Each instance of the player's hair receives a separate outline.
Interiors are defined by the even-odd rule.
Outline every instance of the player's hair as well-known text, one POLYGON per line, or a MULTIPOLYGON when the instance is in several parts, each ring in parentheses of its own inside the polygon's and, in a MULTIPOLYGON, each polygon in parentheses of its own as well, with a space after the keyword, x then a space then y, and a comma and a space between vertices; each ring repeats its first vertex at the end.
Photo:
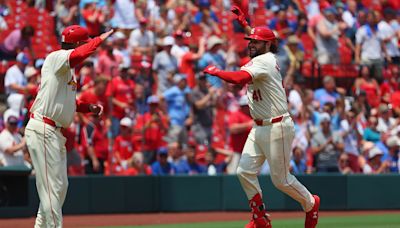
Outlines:
POLYGON ((270 52, 274 53, 275 54, 279 53, 278 52, 278 47, 276 43, 272 42, 271 43, 270 48, 270 52))
POLYGON ((66 43, 62 42, 61 45, 61 49, 68 50, 77 48, 76 47, 76 45, 74 44, 66 43))

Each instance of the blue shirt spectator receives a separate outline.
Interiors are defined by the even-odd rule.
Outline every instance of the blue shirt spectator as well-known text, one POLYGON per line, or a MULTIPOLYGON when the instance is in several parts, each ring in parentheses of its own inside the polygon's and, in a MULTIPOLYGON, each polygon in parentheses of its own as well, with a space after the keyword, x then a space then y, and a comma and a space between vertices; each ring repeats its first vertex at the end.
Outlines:
POLYGON ((152 171, 152 175, 166 175, 173 174, 174 172, 172 164, 167 160, 168 156, 168 152, 167 148, 163 147, 159 149, 157 153, 158 154, 157 161, 156 161, 151 165, 152 171))
POLYGON ((328 102, 335 104, 337 99, 341 96, 340 95, 336 90, 336 87, 335 80, 333 77, 329 76, 325 76, 323 80, 323 86, 325 87, 316 90, 314 94, 314 100, 318 101, 320 105, 320 107, 322 107, 328 102))
MULTIPOLYGON (((168 116, 169 114, 171 125, 184 126, 184 123, 189 114, 190 107, 186 97, 187 94, 190 93, 190 89, 186 87, 182 88, 178 86, 174 86, 169 89, 166 90, 163 94, 163 96, 167 104, 168 116)), ((184 76, 178 74, 174 76, 174 81, 178 81, 185 80, 184 76)))
MULTIPOLYGON (((225 70, 226 66, 226 62, 223 56, 222 56, 219 51, 221 48, 222 43, 223 45, 223 40, 216 36, 211 36, 207 41, 207 47, 208 51, 203 55, 198 64, 200 69, 203 69, 209 65, 214 65, 220 69, 225 70)), ((222 81, 218 77, 214 77, 207 74, 207 79, 208 81, 213 87, 220 88, 222 87, 222 81)))

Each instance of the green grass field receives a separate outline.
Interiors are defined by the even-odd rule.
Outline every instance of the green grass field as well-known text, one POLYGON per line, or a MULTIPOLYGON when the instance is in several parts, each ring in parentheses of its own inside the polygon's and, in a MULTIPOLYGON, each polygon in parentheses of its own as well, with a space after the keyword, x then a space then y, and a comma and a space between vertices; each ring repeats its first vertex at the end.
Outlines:
MULTIPOLYGON (((336 217, 321 217, 317 228, 400 228, 400 215, 396 214, 390 214, 388 215, 360 216, 336 217)), ((246 221, 236 221, 232 222, 223 222, 203 223, 181 224, 160 225, 138 226, 129 226, 107 227, 108 228, 243 228, 246 222, 246 221)), ((273 220, 272 224, 274 228, 299 228, 304 227, 303 222, 304 224, 304 219, 281 219, 279 220, 273 220)))

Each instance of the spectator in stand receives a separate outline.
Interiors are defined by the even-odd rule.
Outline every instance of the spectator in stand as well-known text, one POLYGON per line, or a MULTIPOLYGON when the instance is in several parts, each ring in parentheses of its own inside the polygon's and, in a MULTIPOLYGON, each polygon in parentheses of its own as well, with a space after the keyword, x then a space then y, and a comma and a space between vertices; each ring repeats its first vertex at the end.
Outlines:
MULTIPOLYGON (((103 116, 104 116, 108 118, 110 114, 110 111, 109 102, 105 92, 106 92, 107 85, 109 81, 109 78, 103 76, 99 76, 94 79, 94 85, 93 87, 82 92, 79 97, 79 100, 83 102, 89 102, 87 103, 94 102, 95 104, 99 104, 103 106, 103 116)), ((85 123, 89 121, 87 117, 83 117, 85 123)))
POLYGON ((82 11, 81 10, 81 14, 85 22, 86 26, 87 27, 89 36, 92 37, 98 36, 101 32, 101 27, 103 23, 104 23, 106 19, 105 16, 102 11, 101 8, 97 7, 97 2, 98 1, 95 0, 91 1, 86 1, 86 2, 82 11))
POLYGON ((362 169, 364 174, 375 174, 388 173, 389 171, 389 167, 390 165, 388 161, 382 161, 381 159, 383 155, 383 153, 378 147, 374 147, 368 151, 368 158, 367 162, 363 165, 362 169))
POLYGON ((341 174, 349 174, 353 173, 353 171, 350 166, 349 162, 349 158, 347 153, 342 153, 339 157, 338 163, 338 167, 341 174))
POLYGON ((6 92, 7 95, 18 93, 25 94, 27 91, 27 80, 24 74, 26 66, 27 66, 30 60, 29 59, 26 54, 22 52, 18 54, 16 59, 17 61, 14 65, 7 70, 4 80, 4 85, 6 92))
POLYGON ((279 6, 273 6, 271 9, 274 14, 274 17, 270 20, 269 27, 270 29, 274 30, 278 33, 278 37, 280 37, 280 39, 285 39, 296 30, 296 25, 288 20, 287 17, 286 12, 287 8, 282 8, 279 6))
MULTIPOLYGON (((220 51, 222 47, 223 41, 222 39, 217 36, 212 35, 214 36, 209 37, 207 41, 207 51, 202 57, 199 61, 199 68, 202 69, 209 65, 214 65, 218 68, 224 70, 226 66, 226 63, 224 57, 221 53, 220 51)), ((212 86, 216 88, 221 88, 222 86, 222 80, 217 77, 212 77, 208 75, 207 74, 207 79, 211 85, 212 86)))
POLYGON ((121 174, 126 175, 134 176, 141 175, 145 175, 147 176, 152 175, 152 170, 150 166, 144 162, 143 154, 140 152, 136 152, 138 153, 134 153, 130 162, 128 165, 128 169, 124 172, 121 174))
POLYGON ((148 28, 148 20, 145 18, 141 18, 139 21, 139 28, 136 29, 131 32, 129 38, 129 48, 133 56, 134 55, 153 56, 154 49, 155 43, 155 38, 154 33, 150 30, 148 28))
POLYGON ((399 84, 399 76, 400 78, 399 70, 399 66, 395 65, 393 65, 389 68, 391 72, 391 77, 387 79, 382 83, 381 82, 380 89, 381 93, 382 101, 386 103, 390 103, 391 101, 391 95, 395 93, 396 90, 398 90, 399 84))
POLYGON ((161 176, 174 174, 173 166, 172 165, 168 160, 168 150, 166 147, 162 147, 158 149, 157 156, 157 161, 156 161, 151 165, 152 171, 152 175, 157 175, 161 176))
POLYGON ((301 174, 305 174, 307 170, 307 167, 303 149, 297 146, 293 148, 293 156, 290 162, 290 172, 295 175, 301 174))
POLYGON ((117 31, 112 35, 112 39, 114 48, 113 51, 113 55, 116 56, 121 59, 123 63, 130 63, 131 61, 131 53, 127 46, 127 39, 124 33, 117 31))
POLYGON ((323 107, 325 103, 329 102, 334 103, 336 103, 336 101, 340 96, 340 95, 337 90, 335 80, 333 77, 329 76, 325 76, 323 79, 323 88, 317 89, 314 93, 314 100, 318 102, 319 103, 319 107, 323 107))
POLYGON ((150 164, 155 161, 158 148, 165 146, 162 140, 168 131, 168 118, 159 108, 159 98, 154 95, 147 98, 147 103, 149 107, 149 111, 142 115, 137 117, 135 128, 143 134, 142 141, 143 152, 145 163, 150 164))
POLYGON ((114 46, 111 38, 103 43, 102 48, 98 55, 98 60, 96 70, 97 74, 101 74, 110 78, 112 78, 118 76, 118 70, 122 67, 129 67, 130 62, 124 62, 122 57, 118 55, 114 55, 114 46))
MULTIPOLYGON (((25 96, 27 110, 30 110, 31 105, 32 105, 39 90, 40 80, 40 70, 35 67, 27 67, 24 73, 27 79, 26 91, 25 96)), ((17 93, 13 93, 15 94, 9 96, 9 98, 14 95, 17 93)))
POLYGON ((378 122, 377 131, 387 135, 388 134, 394 135, 397 134, 397 128, 399 120, 395 120, 397 119, 393 117, 393 115, 392 111, 387 104, 383 103, 379 105, 378 114, 379 114, 378 118, 378 122))
POLYGON ((171 53, 177 60, 178 66, 182 65, 181 64, 182 57, 183 57, 185 53, 189 52, 189 48, 186 43, 186 39, 185 34, 181 31, 177 31, 174 33, 175 43, 171 49, 171 53))
POLYGON ((368 66, 366 65, 362 65, 360 71, 360 77, 356 79, 354 83, 355 88, 356 92, 358 90, 362 90, 366 92, 368 105, 369 104, 372 108, 376 107, 375 108, 379 106, 381 97, 379 84, 375 78, 371 77, 370 70, 368 66))
POLYGON ((230 140, 229 138, 230 146, 234 152, 232 158, 227 168, 227 174, 235 174, 237 169, 243 148, 247 139, 247 137, 254 124, 254 122, 250 115, 250 112, 248 104, 248 99, 246 95, 242 95, 239 101, 240 108, 236 111, 230 112, 228 116, 229 130, 230 140))
POLYGON ((378 121, 377 117, 373 116, 370 116, 368 119, 368 124, 367 128, 365 128, 363 135, 363 139, 367 141, 370 141, 375 143, 381 140, 381 134, 377 129, 378 121))
POLYGON ((186 157, 189 168, 189 175, 194 175, 201 174, 205 173, 206 170, 204 166, 199 164, 196 159, 196 155, 197 151, 196 152, 197 146, 198 145, 194 142, 189 143, 189 145, 184 149, 185 153, 184 151, 186 157))
POLYGON ((135 105, 137 114, 142 115, 149 111, 149 106, 146 101, 146 97, 144 85, 140 84, 141 83, 136 83, 134 92, 135 94, 135 105))
POLYGON ((107 129, 105 120, 102 117, 92 116, 91 115, 90 122, 86 124, 83 130, 84 138, 84 142, 86 146, 85 161, 84 160, 85 168, 85 174, 105 174, 105 163, 107 162, 109 153, 109 142, 107 136, 108 129, 107 129))
POLYGON ((319 21, 317 25, 316 42, 317 59, 319 64, 339 64, 338 40, 340 32, 338 23, 336 19, 336 15, 337 13, 335 7, 328 7, 323 11, 324 15, 323 19, 319 21))
POLYGON ((5 121, 5 129, 2 130, 0 134, 0 166, 24 166, 24 153, 27 153, 26 143, 25 139, 18 131, 18 122, 19 114, 12 110, 9 109, 4 112, 3 117, 5 121))
POLYGON ((193 89, 192 93, 193 105, 193 124, 190 129, 194 132, 194 136, 197 142, 201 144, 207 143, 211 142, 212 131, 213 119, 213 107, 215 106, 217 97, 216 89, 212 87, 207 83, 206 76, 203 74, 198 74, 197 86, 193 89))
POLYGON ((212 176, 219 174, 222 174, 226 172, 227 165, 230 163, 231 156, 227 156, 222 162, 218 163, 216 162, 217 154, 218 152, 214 149, 211 148, 206 152, 205 156, 205 160, 207 168, 206 167, 207 170, 206 171, 207 175, 212 176))
POLYGON ((356 64, 361 64, 369 66, 371 70, 373 75, 380 84, 383 80, 382 73, 384 56, 389 63, 391 61, 390 57, 387 52, 386 47, 384 44, 382 35, 379 31, 377 26, 379 22, 379 14, 374 11, 369 11, 367 15, 367 23, 359 28, 357 31, 356 36, 355 61, 356 64))
POLYGON ((388 148, 389 152, 386 160, 388 161, 389 165, 389 171, 392 173, 399 173, 399 169, 398 164, 399 158, 400 138, 397 136, 396 135, 389 137, 386 141, 386 145, 388 148))
POLYGON ((170 157, 167 159, 172 163, 173 173, 176 175, 189 174, 190 170, 190 168, 186 158, 185 159, 181 144, 177 142, 173 142, 168 144, 168 150, 170 157))
POLYGON ((66 140, 65 144, 67 160, 67 171, 68 175, 83 175, 84 173, 84 169, 82 160, 80 152, 80 149, 82 149, 79 144, 80 144, 81 134, 81 127, 79 114, 76 113, 73 121, 69 128, 63 129, 62 128, 62 133, 66 140))
POLYGON ((119 76, 113 78, 108 85, 106 91, 106 97, 109 99, 112 106, 112 110, 111 117, 112 125, 111 129, 113 138, 115 138, 119 133, 119 123, 122 118, 128 115, 135 110, 134 104, 135 98, 134 91, 135 85, 134 81, 130 77, 130 66, 126 65, 120 65, 120 72, 119 76))
POLYGON ((78 5, 72 1, 61 0, 57 0, 56 7, 55 5, 56 21, 56 28, 57 32, 56 35, 61 38, 61 34, 63 30, 67 27, 71 25, 76 24, 77 20, 78 12, 78 5))
POLYGON ((172 22, 173 27, 174 31, 183 31, 183 32, 191 30, 190 29, 191 17, 190 10, 183 6, 179 6, 175 8, 175 17, 172 22))
MULTIPOLYGON (((351 168, 352 172, 357 173, 361 171, 358 160, 360 153, 359 149, 361 145, 359 143, 361 136, 357 130, 356 109, 352 109, 345 113, 345 118, 340 122, 341 130, 340 128, 341 136, 343 139, 344 147, 344 151, 347 156, 344 158, 342 158, 346 160, 348 166, 351 168)), ((339 164, 341 164, 340 162, 339 160, 339 164)))
POLYGON ((114 163, 118 168, 117 172, 123 172, 127 170, 130 163, 132 163, 133 153, 139 153, 138 149, 138 145, 134 145, 132 133, 133 127, 133 120, 128 117, 124 117, 120 122, 120 133, 115 139, 113 143, 113 155, 114 163))
MULTIPOLYGON (((155 20, 155 30, 156 37, 164 37, 169 35, 173 33, 175 30, 172 23, 168 13, 169 11, 167 7, 165 6, 161 6, 159 12, 160 16, 155 20)), ((190 13, 191 12, 187 12, 189 16, 191 16, 190 13)))
POLYGON ((338 159, 340 154, 343 150, 343 140, 338 132, 332 132, 330 126, 330 122, 331 120, 329 114, 325 113, 321 113, 320 119, 321 131, 319 131, 315 134, 312 137, 311 143, 312 151, 316 159, 316 166, 317 172, 339 172, 338 165, 338 159))
POLYGON ((213 33, 217 34, 221 34, 221 32, 218 25, 219 21, 215 13, 211 8, 211 4, 209 0, 200 0, 198 4, 199 4, 199 10, 194 17, 193 22, 198 25, 202 28, 203 34, 213 34, 213 33))
POLYGON ((17 56, 18 53, 25 51, 25 48, 27 48, 29 52, 31 58, 35 57, 32 47, 30 39, 34 36, 34 29, 32 26, 28 25, 26 26, 25 26, 21 29, 16 29, 11 32, 4 40, 3 43, 0 43, 0 60, 14 60, 17 56))
POLYGON ((163 100, 165 100, 169 118, 170 118, 170 126, 168 136, 172 142, 176 142, 179 134, 182 131, 183 127, 189 124, 188 120, 190 109, 190 102, 186 96, 192 92, 187 86, 186 75, 180 74, 176 74, 173 79, 176 85, 165 91, 161 96, 163 100))
POLYGON ((301 46, 301 42, 297 36, 293 35, 292 35, 288 37, 287 42, 284 48, 285 51, 288 56, 289 61, 289 65, 287 69, 286 73, 284 77, 286 84, 289 82, 289 83, 293 83, 294 80, 297 80, 297 77, 300 77, 299 72, 300 72, 300 68, 304 60, 304 51, 302 51, 299 47, 300 44, 301 46))
POLYGON ((349 37, 352 41, 353 43, 355 40, 355 34, 357 30, 357 26, 359 26, 357 22, 357 4, 356 0, 347 0, 347 9, 342 13, 341 18, 346 25, 347 30, 346 33, 347 37, 349 37))
POLYGON ((154 79, 157 84, 157 93, 160 94, 164 93, 165 91, 173 85, 173 78, 176 72, 178 67, 176 58, 171 54, 172 47, 175 43, 174 37, 168 36, 163 38, 162 44, 163 46, 163 50, 155 55, 152 66, 154 79))
POLYGON ((389 24, 391 20, 396 13, 393 9, 389 8, 385 8, 383 12, 383 20, 380 21, 377 26, 383 42, 386 47, 387 53, 390 58, 392 63, 396 64, 400 64, 400 53, 398 40, 398 36, 395 31, 390 24, 389 24))
POLYGON ((135 14, 135 1, 133 0, 114 0, 113 3, 114 15, 112 19, 111 20, 111 26, 120 30, 127 36, 129 35, 132 30, 137 28, 139 25, 137 18, 135 14))
POLYGON ((82 92, 87 90, 94 86, 94 80, 96 76, 96 75, 93 62, 89 61, 86 61, 82 63, 82 68, 78 71, 80 72, 76 75, 77 83, 78 81, 77 90, 78 92, 82 92))
POLYGON ((188 75, 187 76, 187 78, 188 86, 193 89, 194 88, 196 84, 195 79, 196 81, 195 74, 196 74, 197 62, 203 55, 205 50, 205 41, 206 41, 205 37, 200 37, 198 45, 194 44, 190 44, 189 47, 189 51, 185 53, 182 57, 181 62, 179 68, 180 73, 188 75))

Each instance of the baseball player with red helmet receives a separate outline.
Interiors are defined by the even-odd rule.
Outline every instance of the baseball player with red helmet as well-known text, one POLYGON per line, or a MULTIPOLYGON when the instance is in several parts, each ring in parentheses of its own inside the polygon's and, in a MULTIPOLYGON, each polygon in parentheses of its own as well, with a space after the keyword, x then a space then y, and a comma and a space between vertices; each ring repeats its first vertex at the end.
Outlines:
POLYGON ((76 94, 77 82, 74 73, 74 68, 89 56, 94 53, 97 47, 108 37, 112 34, 112 30, 103 34, 93 39, 89 39, 88 33, 86 29, 80 26, 73 25, 64 29, 62 33, 61 46, 61 50, 54 51, 47 56, 41 70, 41 85, 37 96, 30 110, 30 119, 26 127, 25 134, 28 148, 36 174, 36 184, 38 193, 40 200, 40 204, 35 224, 35 227, 62 227, 62 208, 66 195, 68 183, 67 175, 66 154, 65 143, 66 139, 61 132, 61 128, 68 128, 73 119, 75 112, 92 113, 95 115, 101 115, 103 108, 101 105, 83 103, 76 100, 76 94))
POLYGON ((257 175, 266 159, 270 167, 270 174, 273 184, 280 190, 299 202, 306 213, 305 228, 313 228, 317 226, 320 201, 318 195, 312 195, 289 171, 289 167, 291 152, 291 147, 294 136, 294 124, 288 112, 287 101, 279 66, 276 59, 277 45, 276 38, 273 32, 265 27, 259 27, 251 28, 246 21, 242 11, 235 5, 231 11, 238 16, 237 20, 245 29, 248 42, 249 55, 252 59, 238 71, 234 72, 223 71, 213 66, 206 67, 204 72, 218 77, 228 82, 236 84, 248 84, 247 91, 248 103, 251 115, 254 120, 255 125, 249 134, 243 150, 237 171, 238 178, 249 200, 253 215, 252 219, 245 228, 271 228, 272 226, 262 199, 262 191, 258 182, 257 175))

